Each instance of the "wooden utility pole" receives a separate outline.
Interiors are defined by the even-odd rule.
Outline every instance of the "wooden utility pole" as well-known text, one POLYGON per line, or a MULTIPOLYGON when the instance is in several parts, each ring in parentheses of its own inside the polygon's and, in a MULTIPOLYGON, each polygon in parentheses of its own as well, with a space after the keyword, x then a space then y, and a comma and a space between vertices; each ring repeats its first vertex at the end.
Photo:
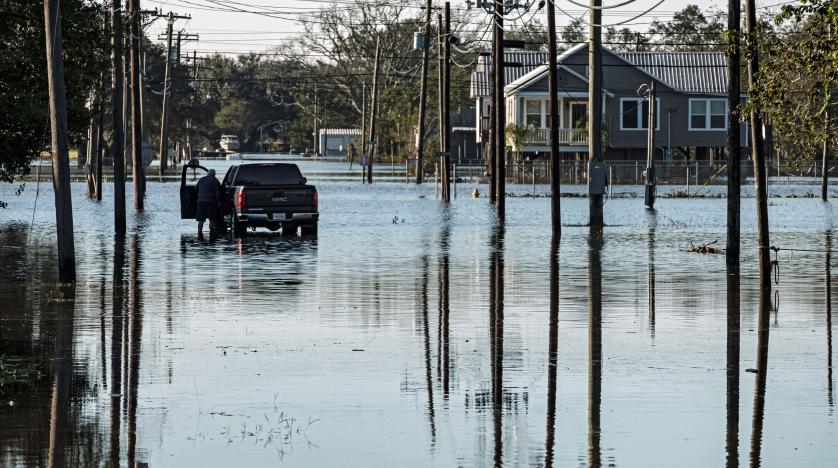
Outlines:
POLYGON ((505 219, 505 167, 506 159, 505 130, 505 114, 504 91, 505 78, 504 49, 503 43, 504 37, 503 23, 504 3, 499 0, 495 0, 493 20, 494 30, 494 81, 493 85, 494 91, 494 147, 495 170, 493 174, 495 178, 496 204, 496 214, 501 219, 505 219))
MULTIPOLYGON (((590 36, 588 52, 589 68, 589 89, 588 104, 589 116, 588 120, 589 124, 588 146, 589 152, 589 165, 588 176, 590 189, 591 169, 594 163, 599 163, 602 159, 602 138, 601 134, 602 104, 602 75, 601 30, 602 4, 601 0, 590 0, 590 36)), ((600 228, 604 225, 603 214, 603 194, 597 193, 589 193, 589 221, 592 228, 600 228)))
POLYGON ((49 96, 53 180, 55 202, 58 262, 58 278, 60 283, 71 283, 76 281, 72 202, 71 193, 66 102, 65 98, 61 17, 58 0, 44 0, 45 37, 49 96))
POLYGON ((560 166, 559 119, 558 67, 557 60, 558 51, 557 46, 555 12, 554 0, 547 0, 546 11, 547 16, 548 64, 548 100, 550 127, 549 134, 550 138, 551 168, 551 223, 553 237, 557 239, 561 237, 560 180, 560 166))
MULTIPOLYGON (((191 16, 185 15, 178 15, 170 12, 165 15, 158 15, 166 18, 167 22, 166 38, 166 54, 163 97, 161 124, 161 135, 159 151, 160 164, 159 169, 159 174, 161 177, 165 175, 168 159, 168 137, 169 107, 174 94, 174 83, 172 67, 174 61, 179 60, 181 42, 184 39, 182 31, 179 31, 177 37, 177 50, 173 55, 172 46, 173 22, 178 19, 191 19, 191 16)), ((191 39, 197 39, 196 35, 186 35, 191 39)))
MULTIPOLYGON (((361 111, 362 115, 362 131, 361 154, 366 156, 367 152, 367 128, 366 111, 367 107, 366 102, 366 85, 365 81, 362 85, 362 107, 361 111)), ((363 169, 366 166, 362 166, 362 171, 363 169)))
POLYGON ((375 61, 373 75, 373 83, 372 96, 370 110, 370 130, 369 134, 370 152, 368 159, 367 182, 371 184, 373 180, 373 168, 377 145, 376 134, 376 124, 378 96, 378 85, 380 62, 380 35, 376 42, 375 61))
POLYGON ((646 181, 645 188, 645 206, 650 209, 654 208, 656 187, 654 153, 656 122, 657 117, 656 112, 656 85, 653 80, 650 86, 648 98, 649 108, 648 116, 647 147, 646 181))
POLYGON ((444 69, 444 45, 443 41, 444 31, 444 26, 442 14, 437 14, 437 22, 438 26, 437 35, 437 47, 438 51, 437 60, 438 84, 438 129, 439 151, 443 151, 444 139, 445 139, 444 130, 444 91, 445 82, 444 69))
MULTIPOLYGON (((762 119, 758 109, 752 109, 750 113, 750 131, 756 190, 757 220, 757 238, 759 277, 760 289, 767 292, 771 290, 770 271, 771 271, 769 229, 768 219, 767 180, 765 157, 765 152, 762 129, 762 119)), ((753 89, 759 70, 759 62, 757 38, 757 20, 755 10, 755 0, 745 0, 746 10, 747 58, 748 83, 749 89, 753 89)))
POLYGON ((140 76, 140 55, 139 51, 142 32, 140 25, 140 0, 129 0, 130 21, 129 25, 130 37, 130 91, 131 113, 131 157, 133 172, 134 209, 141 212, 144 208, 145 170, 142 154, 143 145, 142 140, 142 134, 143 128, 141 114, 142 107, 141 98, 141 90, 143 86, 140 76))
POLYGON ((419 116, 417 142, 416 173, 415 182, 420 185, 423 181, 423 167, 425 143, 425 131, 427 100, 427 90, 428 74, 429 56, 430 26, 431 20, 432 0, 427 0, 423 41, 422 48, 422 68, 420 86, 419 116))
POLYGON ((450 110, 450 84, 451 62, 450 58, 451 50, 451 35, 450 24, 451 20, 450 15, 450 2, 446 1, 445 6, 443 45, 443 96, 442 100, 443 106, 442 122, 443 132, 443 145, 440 161, 442 180, 442 192, 444 201, 449 202, 451 198, 450 191, 450 155, 451 147, 450 143, 451 133, 450 110))
MULTIPOLYGON (((172 34, 174 20, 172 12, 170 12, 167 19, 166 42, 167 40, 166 56, 164 78, 161 126, 161 134, 159 150, 159 174, 162 178, 166 173, 168 154, 168 131, 169 107, 173 91, 172 87, 173 83, 172 74, 172 34)), ((135 166, 135 173, 142 168, 135 166)))
POLYGON ((124 235, 126 231, 125 198, 125 172, 124 153, 123 104, 122 97, 123 93, 122 34, 122 0, 113 0, 111 12, 112 44, 112 96, 113 114, 112 149, 114 180, 114 207, 115 211, 114 226, 116 235, 124 235))
POLYGON ((314 110, 313 129, 314 127, 313 145, 314 155, 319 156, 321 151, 319 139, 318 126, 318 110, 319 112, 318 101, 317 84, 315 81, 314 86, 314 110))
MULTIPOLYGON (((832 136, 830 119, 831 113, 831 93, 830 98, 826 103, 825 114, 826 127, 828 131, 827 138, 823 141, 822 156, 822 184, 821 197, 823 201, 828 201, 828 195, 829 164, 830 158, 830 145, 832 136)), ((832 29, 830 24, 827 32, 829 41, 832 39, 832 29)), ((830 81, 827 85, 829 89, 832 87, 832 83, 830 81)))
POLYGON ((740 255, 741 180, 740 113, 740 38, 741 31, 740 20, 741 0, 728 0, 728 7, 727 80, 728 84, 727 95, 727 148, 726 146, 728 173, 727 188, 728 192, 727 201, 727 228, 726 259, 729 266, 738 266, 740 255))

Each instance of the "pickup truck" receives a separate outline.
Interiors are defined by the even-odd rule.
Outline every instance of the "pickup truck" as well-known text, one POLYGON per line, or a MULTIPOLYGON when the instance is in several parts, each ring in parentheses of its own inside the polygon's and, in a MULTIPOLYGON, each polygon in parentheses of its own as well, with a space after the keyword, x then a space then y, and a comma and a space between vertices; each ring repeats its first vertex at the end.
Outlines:
MULTIPOLYGON (((309 185, 295 164, 283 163, 250 163, 230 166, 221 183, 222 193, 221 217, 236 238, 243 236, 247 228, 265 227, 275 232, 281 228, 283 235, 293 235, 299 227, 303 235, 316 235, 319 221, 318 204, 318 194, 315 186, 309 185)), ((193 194, 194 186, 186 185, 186 169, 204 168, 195 163, 183 167, 181 198, 181 215, 183 219, 194 218, 197 194, 193 194)))

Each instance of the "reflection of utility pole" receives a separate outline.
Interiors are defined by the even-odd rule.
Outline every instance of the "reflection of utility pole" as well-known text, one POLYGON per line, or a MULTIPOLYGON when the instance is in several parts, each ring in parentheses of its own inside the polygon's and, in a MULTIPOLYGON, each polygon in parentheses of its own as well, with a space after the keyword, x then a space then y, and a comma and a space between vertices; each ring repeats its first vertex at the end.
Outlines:
MULTIPOLYGON (((161 177, 165 175, 167 165, 168 151, 168 131, 169 109, 174 83, 172 72, 173 62, 179 60, 180 46, 183 39, 183 35, 182 31, 178 32, 178 37, 177 42, 178 46, 177 51, 172 51, 172 32, 175 19, 190 19, 190 16, 181 16, 170 12, 164 16, 167 18, 167 28, 165 38, 167 46, 166 62, 163 91, 163 100, 161 122, 161 137, 159 153, 160 164, 159 173, 161 177)), ((198 35, 186 35, 196 39, 198 35)))

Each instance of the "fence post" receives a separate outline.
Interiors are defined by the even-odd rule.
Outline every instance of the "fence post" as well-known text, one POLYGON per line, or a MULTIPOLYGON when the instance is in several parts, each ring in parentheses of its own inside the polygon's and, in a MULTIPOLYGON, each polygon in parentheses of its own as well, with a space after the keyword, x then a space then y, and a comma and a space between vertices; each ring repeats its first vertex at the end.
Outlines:
POLYGON ((453 176, 454 194, 454 198, 457 198, 457 164, 453 164, 452 167, 453 176))
POLYGON ((613 175, 613 165, 609 163, 609 198, 612 198, 613 194, 613 186, 614 182, 613 175))
POLYGON ((688 197, 690 193, 690 168, 688 164, 684 167, 686 167, 686 191, 688 197))

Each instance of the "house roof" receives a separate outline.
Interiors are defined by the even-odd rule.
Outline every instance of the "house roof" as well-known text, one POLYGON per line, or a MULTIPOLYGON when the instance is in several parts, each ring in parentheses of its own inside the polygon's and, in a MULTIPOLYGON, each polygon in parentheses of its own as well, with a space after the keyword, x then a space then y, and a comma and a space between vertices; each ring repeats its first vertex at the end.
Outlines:
MULTIPOLYGON (((505 63, 514 62, 521 63, 523 67, 505 67, 505 83, 511 83, 535 68, 545 63, 547 59, 547 53, 540 51, 504 51, 505 63)), ((485 56, 479 56, 476 69, 472 74, 470 90, 470 94, 472 98, 491 95, 490 65, 491 63, 491 57, 485 56)))
POLYGON ((318 130, 320 135, 339 136, 354 136, 361 135, 361 130, 353 128, 323 128, 318 130))
POLYGON ((696 93, 725 94, 727 89, 726 60, 724 53, 720 52, 618 52, 622 57, 639 68, 668 85, 675 90, 686 93, 696 93))
MULTIPOLYGON (((722 52, 619 52, 603 47, 604 50, 613 54, 676 91, 685 93, 724 94, 727 88, 726 67, 726 58, 722 52)), ((523 67, 506 68, 506 91, 512 91, 541 76, 546 70, 546 53, 529 53, 530 62, 514 59, 513 55, 523 52, 505 54, 506 61, 520 61, 527 64, 523 67), (532 64, 540 58, 540 63, 532 64)), ((472 73, 471 97, 489 96, 491 92, 489 70, 490 57, 480 57, 476 71, 472 73)), ((559 63, 572 54, 588 45, 583 43, 575 46, 557 57, 559 63)), ((566 71, 572 71, 565 66, 566 71)))

